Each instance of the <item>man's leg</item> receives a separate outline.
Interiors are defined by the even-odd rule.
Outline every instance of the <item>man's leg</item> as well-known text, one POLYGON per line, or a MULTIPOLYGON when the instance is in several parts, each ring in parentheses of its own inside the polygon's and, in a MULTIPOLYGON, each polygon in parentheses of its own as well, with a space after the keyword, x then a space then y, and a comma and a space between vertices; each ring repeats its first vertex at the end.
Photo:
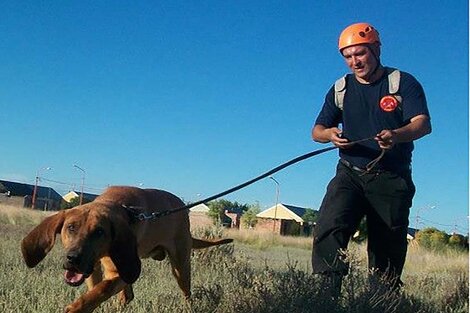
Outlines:
POLYGON ((411 180, 411 175, 400 176, 386 172, 380 174, 373 180, 367 184, 367 198, 371 205, 371 211, 367 213, 368 235, 369 233, 368 248, 369 267, 373 276, 377 276, 371 281, 382 281, 386 280, 388 285, 393 289, 398 289, 402 283, 400 279, 406 258, 407 246, 407 235, 409 212, 414 194, 415 188, 411 180))
POLYGON ((350 238, 355 231, 364 213, 362 207, 363 202, 362 189, 359 181, 353 172, 341 164, 338 165, 337 174, 328 185, 326 194, 321 205, 319 218, 314 230, 314 238, 312 256, 312 261, 313 273, 325 275, 321 279, 332 287, 329 292, 333 298, 339 296, 341 286, 342 276, 347 274, 349 266, 345 258, 344 252, 347 247, 350 238))

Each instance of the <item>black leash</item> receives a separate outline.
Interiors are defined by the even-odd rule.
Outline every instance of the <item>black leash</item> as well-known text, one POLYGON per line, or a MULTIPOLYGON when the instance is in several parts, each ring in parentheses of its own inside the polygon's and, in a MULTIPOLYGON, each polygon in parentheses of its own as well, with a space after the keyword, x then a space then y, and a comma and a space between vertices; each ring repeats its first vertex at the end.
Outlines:
POLYGON ((287 167, 304 160, 312 157, 338 148, 334 146, 320 149, 304 154, 278 166, 259 176, 232 188, 207 198, 184 206, 173 210, 168 210, 159 212, 145 213, 139 213, 136 207, 122 206, 126 209, 138 220, 143 221, 150 220, 162 217, 181 211, 186 210, 197 205, 209 202, 218 198, 219 198, 243 188, 271 175, 287 167))
MULTIPOLYGON (((138 220, 143 221, 150 220, 162 217, 181 211, 186 210, 197 205, 209 202, 216 199, 236 191, 254 183, 255 182, 267 177, 287 167, 311 157, 339 148, 335 146, 331 146, 326 148, 315 150, 295 158, 278 166, 259 176, 232 188, 207 198, 184 206, 173 210, 168 210, 159 212, 145 213, 139 213, 139 207, 122 206, 131 214, 138 220)), ((374 137, 363 139, 352 142, 350 144, 355 144, 373 139, 374 137)), ((374 164, 372 167, 376 165, 374 164)))

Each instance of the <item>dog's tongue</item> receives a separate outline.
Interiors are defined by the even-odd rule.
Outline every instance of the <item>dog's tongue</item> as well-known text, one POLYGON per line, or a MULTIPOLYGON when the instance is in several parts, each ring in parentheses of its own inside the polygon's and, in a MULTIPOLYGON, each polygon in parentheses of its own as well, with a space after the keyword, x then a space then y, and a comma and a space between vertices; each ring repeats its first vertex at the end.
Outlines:
POLYGON ((75 272, 71 270, 66 270, 64 276, 66 283, 70 284, 68 285, 76 286, 80 285, 84 280, 84 274, 75 272))

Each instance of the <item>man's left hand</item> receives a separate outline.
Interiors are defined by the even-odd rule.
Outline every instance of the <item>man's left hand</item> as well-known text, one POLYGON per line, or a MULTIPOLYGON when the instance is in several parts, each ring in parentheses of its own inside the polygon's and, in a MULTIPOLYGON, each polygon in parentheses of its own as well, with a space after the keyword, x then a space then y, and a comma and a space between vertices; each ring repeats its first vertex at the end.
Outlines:
POLYGON ((374 139, 376 140, 379 145, 381 149, 389 150, 393 147, 396 142, 396 132, 392 130, 382 130, 382 131, 378 133, 374 139))

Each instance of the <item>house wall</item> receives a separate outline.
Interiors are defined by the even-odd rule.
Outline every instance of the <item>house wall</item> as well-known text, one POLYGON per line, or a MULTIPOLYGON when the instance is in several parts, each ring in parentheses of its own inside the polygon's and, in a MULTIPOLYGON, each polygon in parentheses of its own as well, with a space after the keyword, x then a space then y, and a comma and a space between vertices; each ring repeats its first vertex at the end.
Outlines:
POLYGON ((281 232, 281 220, 268 219, 262 218, 258 218, 258 221, 255 227, 257 230, 265 232, 274 232, 278 234, 282 233, 281 232))
POLYGON ((274 219, 258 218, 258 222, 255 227, 255 229, 265 232, 274 232, 281 235, 302 236, 312 236, 312 226, 308 225, 301 225, 293 220, 277 220, 274 223, 274 219))
POLYGON ((202 228, 209 227, 214 225, 212 219, 204 212, 190 212, 189 214, 190 222, 190 226, 191 230, 197 229, 198 228, 202 228))

